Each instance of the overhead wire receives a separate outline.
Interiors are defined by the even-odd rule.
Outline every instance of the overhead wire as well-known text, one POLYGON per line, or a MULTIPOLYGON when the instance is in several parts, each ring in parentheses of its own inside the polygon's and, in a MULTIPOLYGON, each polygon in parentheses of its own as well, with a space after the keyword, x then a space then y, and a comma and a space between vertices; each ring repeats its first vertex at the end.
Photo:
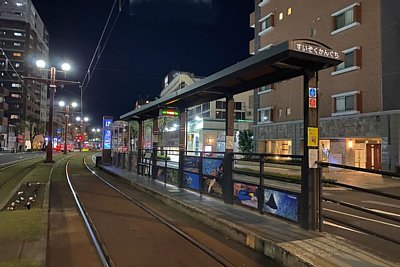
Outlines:
POLYGON ((103 52, 112 33, 120 15, 122 11, 122 7, 124 6, 125 0, 115 0, 108 16, 107 21, 103 29, 101 36, 99 40, 92 58, 85 75, 83 80, 81 83, 81 95, 86 91, 91 79, 93 73, 96 68, 99 61, 103 52), (118 1, 118 9, 117 13, 107 34, 106 34, 110 21, 113 16, 116 6, 118 1), (102 41, 105 36, 105 42, 102 41))

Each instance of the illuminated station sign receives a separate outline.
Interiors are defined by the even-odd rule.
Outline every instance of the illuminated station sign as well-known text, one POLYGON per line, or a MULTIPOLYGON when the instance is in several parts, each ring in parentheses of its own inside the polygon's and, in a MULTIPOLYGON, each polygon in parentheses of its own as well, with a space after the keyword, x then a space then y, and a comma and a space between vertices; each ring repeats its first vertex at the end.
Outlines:
POLYGON ((161 116, 165 116, 176 117, 180 115, 180 114, 179 110, 173 109, 160 109, 159 111, 159 115, 161 116))

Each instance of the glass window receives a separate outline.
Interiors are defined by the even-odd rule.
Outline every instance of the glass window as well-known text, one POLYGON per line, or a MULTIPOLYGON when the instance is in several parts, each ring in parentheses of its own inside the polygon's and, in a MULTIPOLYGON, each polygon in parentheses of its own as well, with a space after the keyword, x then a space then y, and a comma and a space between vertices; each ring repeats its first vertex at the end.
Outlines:
POLYGON ((342 112, 352 110, 354 110, 354 99, 355 95, 352 95, 348 96, 343 96, 335 98, 336 106, 335 104, 336 110, 336 112, 342 112))
POLYGON ((234 103, 235 105, 235 110, 242 110, 242 102, 236 102, 234 103))
POLYGON ((15 93, 11 94, 11 97, 14 98, 21 98, 21 95, 20 94, 16 94, 15 93))
POLYGON ((286 108, 286 114, 287 116, 291 115, 291 108, 287 107, 289 108, 286 108))
POLYGON ((20 32, 14 32, 14 36, 22 36, 24 35, 20 32))
POLYGON ((203 113, 202 112, 202 117, 205 118, 209 118, 210 116, 210 111, 208 111, 203 113))
POLYGON ((196 114, 202 113, 201 112, 201 105, 200 105, 196 107, 196 114))
POLYGON ((210 109, 210 102, 209 102, 202 104, 202 110, 203 112, 210 109))
POLYGON ((351 67, 355 65, 355 59, 354 61, 355 55, 355 50, 353 50, 345 54, 344 57, 344 61, 340 64, 336 66, 335 71, 340 70, 351 67))
POLYGON ((353 8, 351 9, 346 11, 334 17, 335 21, 334 28, 334 30, 342 28, 354 22, 354 10, 353 8))
POLYGON ((216 111, 216 116, 214 116, 218 119, 225 119, 226 117, 226 112, 224 111, 216 111))
POLYGON ((238 120, 243 120, 247 119, 245 117, 245 112, 235 112, 235 119, 238 120))
POLYGON ((272 15, 268 17, 261 21, 261 31, 265 30, 273 26, 273 22, 274 16, 272 15))
POLYGON ((259 110, 258 113, 258 122, 268 122, 272 121, 271 118, 271 109, 267 109, 263 110, 259 110))
POLYGON ((224 101, 216 101, 216 108, 219 109, 226 109, 226 102, 224 101))
POLYGON ((265 92, 269 92, 273 90, 273 85, 271 84, 267 85, 266 85, 259 88, 259 93, 265 92))
POLYGON ((21 117, 18 115, 12 114, 10 117, 10 119, 18 119, 21 117))

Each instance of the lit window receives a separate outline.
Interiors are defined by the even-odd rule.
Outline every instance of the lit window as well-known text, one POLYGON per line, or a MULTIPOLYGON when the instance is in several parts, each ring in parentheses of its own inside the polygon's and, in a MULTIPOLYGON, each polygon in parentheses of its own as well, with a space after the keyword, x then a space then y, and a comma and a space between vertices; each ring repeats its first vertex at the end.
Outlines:
POLYGON ((283 13, 281 13, 283 12, 279 13, 279 20, 283 20, 283 13))
POLYGON ((360 69, 361 65, 361 51, 360 47, 352 47, 354 48, 347 49, 343 51, 342 51, 344 55, 344 61, 340 64, 335 67, 335 71, 331 75, 336 75, 347 72, 355 70, 360 69))
POLYGON ((288 107, 286 109, 286 115, 289 116, 291 115, 291 109, 292 108, 288 107))
POLYGON ((278 116, 281 117, 282 117, 283 112, 282 109, 279 109, 278 112, 278 116))
POLYGON ((264 123, 271 122, 272 120, 272 111, 274 111, 270 108, 263 108, 258 110, 258 123, 264 123))
POLYGON ((12 87, 15 88, 20 88, 21 86, 21 84, 16 83, 12 83, 12 87))
POLYGON ((14 36, 22 36, 22 33, 20 32, 14 32, 14 36))
POLYGON ((287 14, 290 15, 292 14, 292 9, 290 6, 287 10, 287 14))
POLYGON ((349 92, 333 95, 332 98, 334 102, 334 112, 331 116, 344 115, 358 113, 360 112, 359 108, 357 108, 361 102, 361 95, 359 91, 351 91, 353 92, 349 92))
POLYGON ((15 63, 15 68, 19 68, 20 67, 20 63, 15 63))
POLYGON ((349 6, 332 14, 333 20, 333 24, 332 26, 333 30, 330 35, 333 35, 359 25, 361 20, 361 7, 359 3, 355 3, 355 4, 349 6))
POLYGON ((21 98, 21 95, 19 94, 12 93, 11 96, 13 98, 21 98))
POLYGON ((19 47, 21 46, 21 43, 15 42, 14 41, 13 45, 19 47))
POLYGON ((21 55, 21 53, 17 52, 13 52, 13 54, 12 55, 16 57, 20 57, 21 55))
POLYGON ((10 119, 18 119, 21 117, 18 115, 12 114, 10 117, 10 119))
POLYGON ((20 7, 20 6, 24 5, 22 3, 18 2, 15 4, 20 7))

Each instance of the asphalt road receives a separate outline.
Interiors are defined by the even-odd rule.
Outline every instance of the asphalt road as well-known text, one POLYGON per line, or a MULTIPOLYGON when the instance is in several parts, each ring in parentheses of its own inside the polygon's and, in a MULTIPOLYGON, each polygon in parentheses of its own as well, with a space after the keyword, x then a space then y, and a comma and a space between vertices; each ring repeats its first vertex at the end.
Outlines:
MULTIPOLYGON (((8 164, 16 162, 22 160, 37 157, 44 156, 45 154, 46 153, 41 151, 39 152, 26 152, 14 153, 10 153, 2 151, 0 151, 0 167, 8 164)), ((53 153, 57 153, 59 152, 55 152, 53 153)))

